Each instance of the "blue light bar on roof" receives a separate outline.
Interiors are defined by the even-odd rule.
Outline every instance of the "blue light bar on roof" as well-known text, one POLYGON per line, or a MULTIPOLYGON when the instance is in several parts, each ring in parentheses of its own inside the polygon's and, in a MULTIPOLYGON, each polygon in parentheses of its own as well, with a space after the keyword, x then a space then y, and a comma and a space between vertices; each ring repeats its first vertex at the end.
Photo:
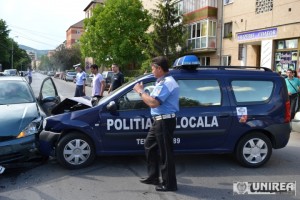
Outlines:
POLYGON ((198 59, 195 55, 187 55, 182 57, 181 57, 175 60, 174 64, 173 65, 174 68, 187 66, 192 67, 190 66, 195 66, 195 67, 200 65, 200 63, 198 59))

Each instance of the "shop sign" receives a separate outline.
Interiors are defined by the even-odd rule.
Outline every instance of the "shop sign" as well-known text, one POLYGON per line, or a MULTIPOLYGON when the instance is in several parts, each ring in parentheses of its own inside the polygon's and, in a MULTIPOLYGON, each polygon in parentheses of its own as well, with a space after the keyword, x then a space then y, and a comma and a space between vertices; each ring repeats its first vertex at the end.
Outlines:
POLYGON ((248 32, 242 33, 238 33, 237 36, 237 40, 240 41, 244 41, 258 39, 274 37, 278 36, 277 35, 277 28, 269 28, 271 29, 267 29, 261 30, 248 32))

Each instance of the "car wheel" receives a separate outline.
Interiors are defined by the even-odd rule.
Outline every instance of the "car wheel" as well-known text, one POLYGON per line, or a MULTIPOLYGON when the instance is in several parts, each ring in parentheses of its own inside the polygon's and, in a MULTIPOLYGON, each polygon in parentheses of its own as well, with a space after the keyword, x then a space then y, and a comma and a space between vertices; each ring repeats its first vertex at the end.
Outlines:
POLYGON ((271 156, 272 152, 272 145, 270 140, 268 137, 261 133, 253 133, 245 136, 241 138, 237 146, 235 154, 237 159, 240 163, 242 165, 246 167, 250 167, 253 168, 261 166, 267 162, 271 156))
POLYGON ((61 165, 69 169, 77 169, 85 167, 91 164, 94 160, 95 156, 95 152, 93 144, 90 139, 86 136, 82 134, 78 133, 70 133, 65 136, 58 142, 56 150, 57 160, 61 165))

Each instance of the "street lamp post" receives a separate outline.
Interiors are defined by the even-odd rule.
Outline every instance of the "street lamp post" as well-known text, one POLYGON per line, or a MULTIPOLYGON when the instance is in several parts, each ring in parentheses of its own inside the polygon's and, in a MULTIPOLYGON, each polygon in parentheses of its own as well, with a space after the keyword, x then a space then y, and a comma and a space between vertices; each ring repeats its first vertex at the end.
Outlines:
POLYGON ((13 70, 13 50, 14 52, 13 46, 14 42, 13 38, 18 38, 18 36, 14 36, 12 39, 12 49, 11 62, 11 67, 13 70))

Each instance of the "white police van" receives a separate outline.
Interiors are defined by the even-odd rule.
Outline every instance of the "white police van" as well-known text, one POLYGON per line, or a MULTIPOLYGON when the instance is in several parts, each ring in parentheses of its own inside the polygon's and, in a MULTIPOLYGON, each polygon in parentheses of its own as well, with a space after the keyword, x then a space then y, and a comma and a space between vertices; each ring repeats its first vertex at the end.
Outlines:
MULTIPOLYGON (((272 153, 272 148, 276 149, 285 147, 289 140, 290 132, 290 108, 287 90, 284 79, 276 73, 266 68, 247 68, 222 66, 201 68, 197 58, 192 55, 187 55, 176 60, 174 67, 170 72, 179 85, 180 91, 180 111, 176 113, 177 125, 174 134, 174 150, 176 154, 203 153, 233 153, 241 165, 248 167, 259 167, 268 161, 272 153)), ((71 169, 82 168, 92 163, 96 155, 123 155, 144 154, 144 142, 148 131, 152 123, 149 107, 145 105, 139 95, 132 90, 136 82, 143 82, 145 91, 151 93, 156 79, 151 73, 137 78, 119 88, 108 96, 104 97, 94 106, 87 100, 75 98, 58 106, 54 111, 54 116, 49 117, 44 120, 44 129, 40 135, 40 150, 43 154, 55 156, 61 165, 71 169)))

